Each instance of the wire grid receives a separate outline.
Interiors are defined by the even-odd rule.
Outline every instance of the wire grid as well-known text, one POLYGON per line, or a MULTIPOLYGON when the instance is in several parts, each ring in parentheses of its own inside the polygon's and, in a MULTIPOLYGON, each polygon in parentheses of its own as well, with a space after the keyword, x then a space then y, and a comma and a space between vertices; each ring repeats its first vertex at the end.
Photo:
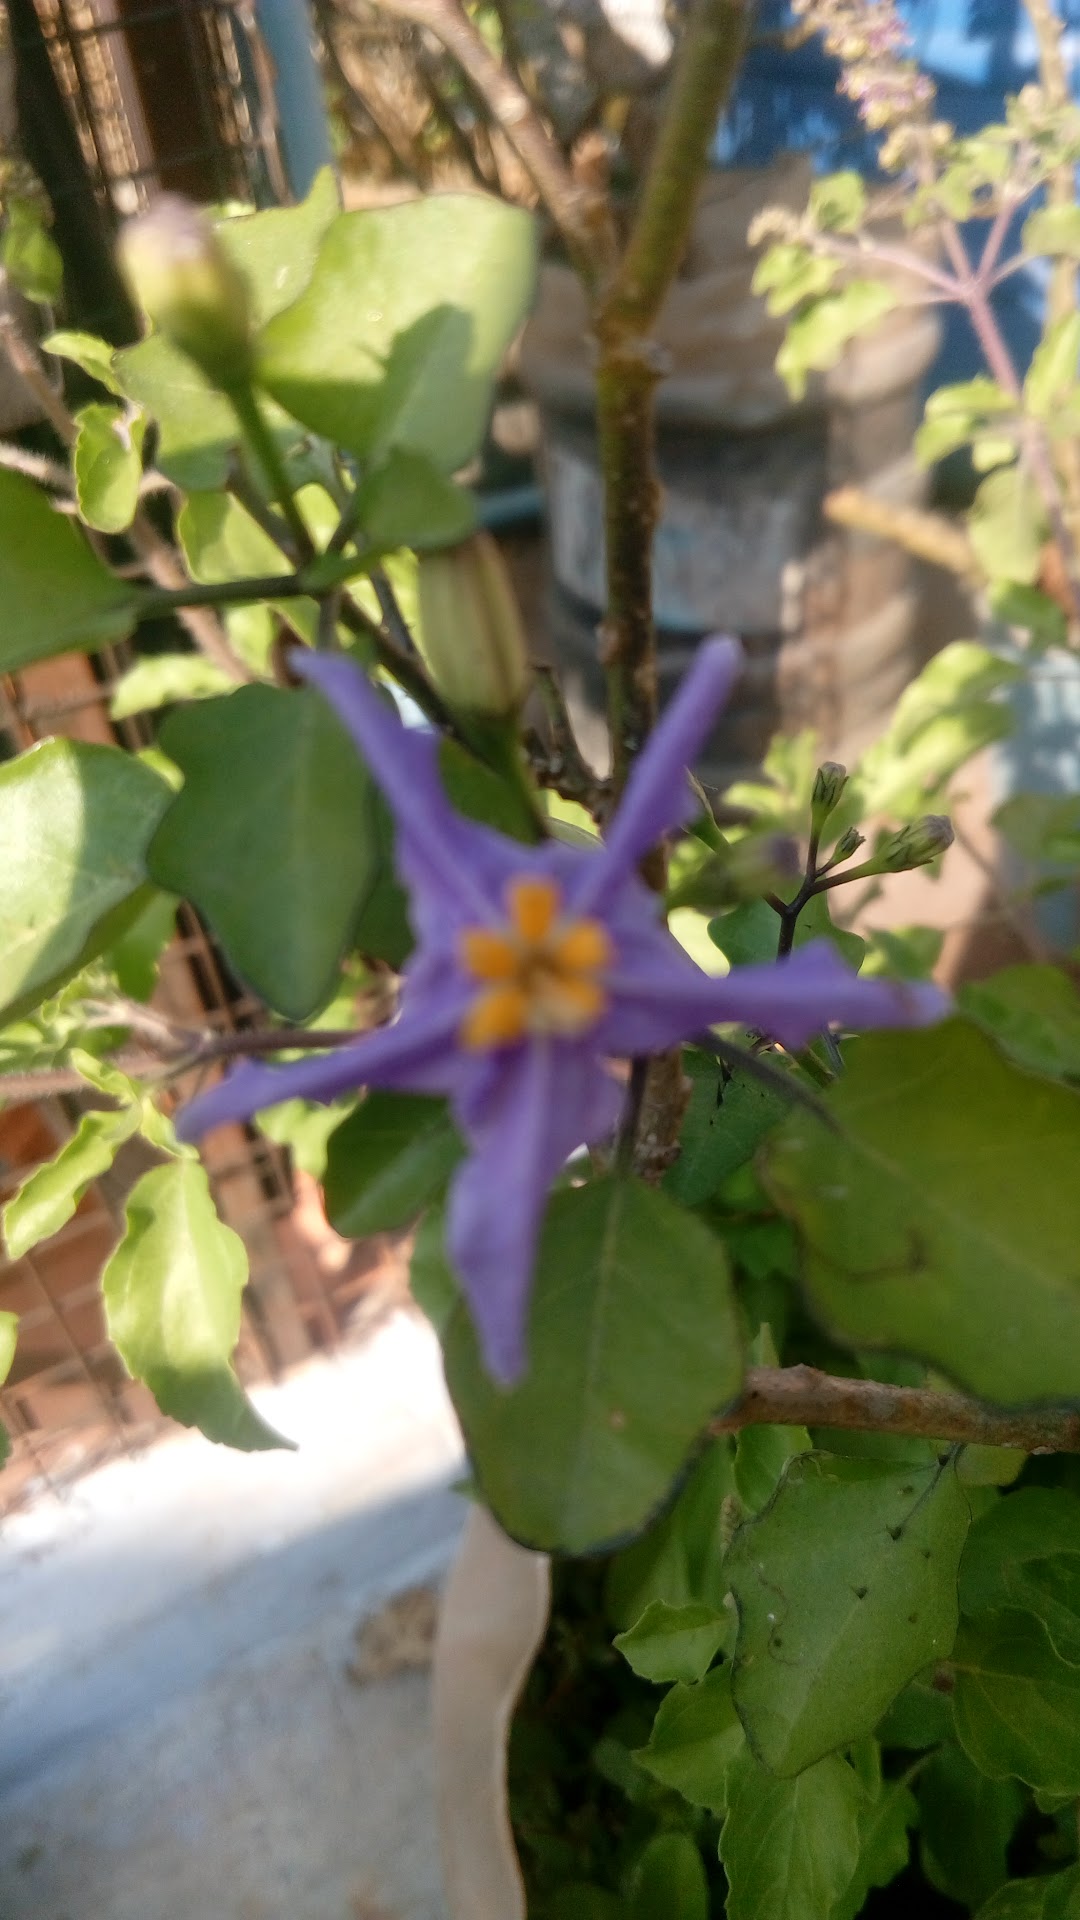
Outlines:
POLYGON ((280 153, 270 58, 256 26, 253 0, 34 0, 42 30, 98 197, 110 212, 124 216, 136 213, 163 187, 203 200, 237 200, 258 205, 289 196, 280 153))
MULTIPOLYGON (((106 1458, 140 1453, 165 1427, 148 1392, 128 1378, 105 1333, 99 1286, 100 1269, 122 1231, 124 1199, 131 1184, 156 1158, 137 1140, 124 1149, 111 1172, 94 1183, 65 1229, 16 1263, 0 1259, 0 1306, 20 1314, 18 1353, 10 1382, 0 1394, 0 1417, 13 1439, 12 1457, 0 1478, 0 1514, 46 1491, 62 1498, 75 1477, 106 1458)), ((233 1126, 213 1135, 204 1154, 219 1213, 247 1242, 252 1278, 245 1293, 237 1369, 245 1382, 268 1377, 337 1342, 349 1324, 354 1305, 386 1255, 381 1243, 349 1249, 315 1221, 297 1228, 294 1176, 286 1152, 255 1131, 233 1126)), ((52 733, 139 748, 153 737, 146 715, 109 723, 107 699, 133 653, 125 646, 103 650, 93 662, 81 655, 38 664, 16 676, 0 677, 0 726, 11 748, 21 751, 52 733)), ((163 958, 156 1007, 203 1029, 229 1031, 265 1019, 265 1009, 232 981, 210 934, 186 904, 178 915, 178 934, 163 958)), ((0 1110, 0 1202, 61 1146, 78 1118, 82 1099, 67 1096, 0 1110)))

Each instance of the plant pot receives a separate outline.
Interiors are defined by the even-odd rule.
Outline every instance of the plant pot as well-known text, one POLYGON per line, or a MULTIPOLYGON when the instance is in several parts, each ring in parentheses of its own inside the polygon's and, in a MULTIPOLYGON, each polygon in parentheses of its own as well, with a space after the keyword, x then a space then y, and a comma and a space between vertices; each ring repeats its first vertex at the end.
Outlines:
MULTIPOLYGON (((687 260, 654 333, 670 369, 657 390, 657 469, 664 496, 655 549, 654 607, 658 628, 662 695, 681 674, 697 642, 707 631, 732 631, 744 640, 748 662, 737 699, 714 736, 707 773, 724 781, 754 771, 774 731, 814 726, 829 748, 856 746, 876 731, 914 670, 912 570, 909 558, 889 542, 831 527, 822 519, 821 499, 832 486, 853 484, 894 505, 914 505, 923 495, 923 477, 910 452, 923 376, 938 349, 939 323, 929 310, 899 307, 794 404, 773 367, 784 329, 750 290, 756 257, 746 242, 751 219, 764 205, 805 205, 811 171, 805 157, 788 155, 770 167, 714 173, 706 187, 687 260)), ((603 691, 595 637, 604 602, 603 512, 585 295, 570 268, 546 263, 522 350, 521 375, 538 402, 547 500, 551 627, 555 649, 584 705, 599 711, 603 691)))
POLYGON ((460 1549, 442 1598, 433 1662, 433 1709, 439 1826, 447 1907, 450 1920, 526 1920, 525 1892, 513 1840, 507 1802, 507 1746, 513 1710, 547 1626, 550 1601, 550 1566, 547 1557, 516 1546, 497 1526, 485 1509, 475 1505, 468 1515, 460 1549))

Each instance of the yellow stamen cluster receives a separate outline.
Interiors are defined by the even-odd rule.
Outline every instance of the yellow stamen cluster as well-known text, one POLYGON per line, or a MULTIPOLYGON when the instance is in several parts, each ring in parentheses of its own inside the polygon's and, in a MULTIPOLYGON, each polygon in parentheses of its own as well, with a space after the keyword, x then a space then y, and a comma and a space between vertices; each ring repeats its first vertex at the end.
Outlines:
POLYGON ((608 1007, 602 980, 613 959, 611 940, 602 923, 586 918, 570 921, 560 920, 561 895, 557 882, 544 876, 522 876, 509 883, 506 896, 508 924, 505 928, 472 927, 460 935, 460 956, 464 971, 481 985, 467 1012, 460 1033, 461 1045, 470 1050, 488 1050, 513 1044, 535 1034, 576 1037, 595 1024, 608 1007))

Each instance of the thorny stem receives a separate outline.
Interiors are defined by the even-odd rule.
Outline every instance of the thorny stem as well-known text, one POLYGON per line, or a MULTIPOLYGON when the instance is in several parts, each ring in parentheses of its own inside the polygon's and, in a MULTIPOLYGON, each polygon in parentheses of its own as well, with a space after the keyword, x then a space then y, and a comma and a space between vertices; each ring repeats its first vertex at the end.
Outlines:
POLYGON ((915 1436, 946 1442, 1018 1449, 1028 1453, 1080 1452, 1080 1415, 1069 1409, 1006 1410, 990 1407, 957 1394, 830 1376, 806 1365, 785 1368, 753 1368, 748 1370, 742 1394, 733 1407, 710 1424, 714 1435, 736 1432, 749 1425, 783 1424, 915 1436))

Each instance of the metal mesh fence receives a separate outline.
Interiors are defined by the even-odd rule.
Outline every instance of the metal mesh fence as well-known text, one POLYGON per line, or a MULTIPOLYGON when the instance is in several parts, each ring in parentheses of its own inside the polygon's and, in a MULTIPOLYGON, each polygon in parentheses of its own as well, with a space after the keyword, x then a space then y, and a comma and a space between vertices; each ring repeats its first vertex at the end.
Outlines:
MULTIPOLYGON (((20 1315, 18 1352, 10 1380, 0 1395, 0 1416, 13 1439, 12 1458, 0 1476, 0 1513, 43 1492, 61 1495, 78 1474, 107 1457, 141 1451, 164 1426, 148 1393, 128 1378, 106 1336, 99 1289, 99 1272, 122 1231, 125 1194, 154 1158, 138 1140, 126 1147, 110 1173, 95 1182, 62 1232, 15 1263, 0 1258, 0 1306, 20 1315)), ((394 1250, 383 1241, 351 1246, 326 1228, 312 1181, 294 1174, 285 1151, 253 1130, 233 1126, 213 1135, 204 1153, 220 1216, 245 1239, 251 1265, 236 1366, 246 1382, 273 1376, 342 1337, 362 1296, 395 1271, 394 1250)), ((17 676, 0 677, 0 729, 9 750, 21 751, 50 734, 140 747, 151 733, 145 717, 110 723, 107 701, 128 650, 111 648, 92 661, 80 656, 39 664, 17 676)), ((155 1005, 190 1024, 225 1032, 265 1018, 265 1010, 231 978, 208 931, 186 905, 179 911, 177 936, 163 957, 155 1005)), ((67 1095, 0 1110, 0 1203, 63 1144, 78 1119, 81 1100, 67 1095)))

